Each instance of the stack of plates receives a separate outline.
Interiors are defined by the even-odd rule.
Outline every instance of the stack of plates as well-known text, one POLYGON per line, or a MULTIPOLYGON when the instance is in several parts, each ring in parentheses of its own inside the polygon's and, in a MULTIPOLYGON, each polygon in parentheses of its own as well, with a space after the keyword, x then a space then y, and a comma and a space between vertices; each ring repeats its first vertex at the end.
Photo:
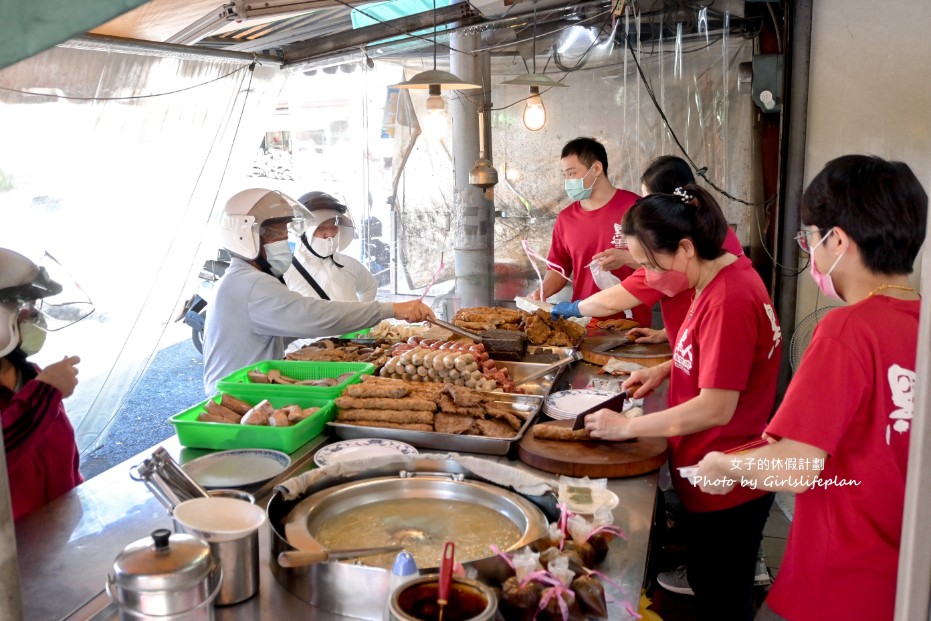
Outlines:
MULTIPOLYGON (((616 392, 586 389, 574 389, 553 393, 546 398, 543 407, 543 413, 550 418, 561 420, 574 418, 580 413, 586 410, 606 401, 617 394, 616 392)), ((642 399, 626 400, 624 409, 626 410, 637 405, 642 405, 642 399)))

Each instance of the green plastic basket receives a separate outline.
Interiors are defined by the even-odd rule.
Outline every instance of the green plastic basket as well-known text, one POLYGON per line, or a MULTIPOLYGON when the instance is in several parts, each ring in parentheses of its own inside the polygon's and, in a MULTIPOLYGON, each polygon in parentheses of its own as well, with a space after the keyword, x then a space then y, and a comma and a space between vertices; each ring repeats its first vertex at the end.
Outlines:
POLYGON ((217 386, 218 391, 238 396, 258 396, 264 398, 271 394, 279 394, 297 396, 310 395, 332 399, 338 397, 348 385, 360 382, 363 374, 373 374, 375 369, 374 364, 361 362, 314 362, 279 360, 258 362, 238 370, 218 381, 217 386), (316 380, 328 378, 336 378, 345 373, 353 373, 352 378, 330 387, 251 383, 248 378, 248 372, 253 370, 266 373, 273 369, 278 370, 285 376, 298 380, 316 380))
POLYGON ((349 333, 342 335, 337 338, 342 339, 349 340, 366 336, 370 332, 371 328, 365 328, 365 329, 349 333))
MULTIPOLYGON (((290 454, 310 440, 321 434, 327 423, 336 417, 336 409, 332 399, 310 395, 300 397, 269 393, 259 398, 230 392, 229 394, 253 405, 266 398, 274 408, 295 404, 303 408, 320 407, 318 411, 296 424, 288 427, 277 427, 229 423, 205 422, 197 419, 204 410, 207 400, 171 417, 170 422, 174 425, 181 445, 185 447, 220 450, 250 448, 259 448, 277 450, 290 454)), ((221 394, 210 398, 219 404, 221 394)))

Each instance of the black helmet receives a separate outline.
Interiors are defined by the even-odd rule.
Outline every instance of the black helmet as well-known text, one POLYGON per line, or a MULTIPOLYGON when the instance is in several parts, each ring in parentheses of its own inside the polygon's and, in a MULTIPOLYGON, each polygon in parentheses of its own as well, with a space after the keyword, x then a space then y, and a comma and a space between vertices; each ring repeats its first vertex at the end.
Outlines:
POLYGON ((299 198, 299 202, 305 206, 305 208, 312 212, 318 210, 328 210, 335 211, 341 214, 346 214, 349 210, 343 201, 327 193, 319 191, 312 191, 306 193, 299 198))

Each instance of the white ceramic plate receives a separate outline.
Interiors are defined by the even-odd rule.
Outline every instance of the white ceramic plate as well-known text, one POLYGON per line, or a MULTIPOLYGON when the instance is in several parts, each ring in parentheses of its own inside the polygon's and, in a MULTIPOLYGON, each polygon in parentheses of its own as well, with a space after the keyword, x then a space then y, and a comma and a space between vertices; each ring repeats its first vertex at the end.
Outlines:
POLYGON ((325 446, 314 455, 314 462, 321 467, 339 462, 383 456, 395 454, 402 455, 415 455, 419 452, 411 445, 393 440, 377 438, 358 438, 339 442, 325 446))
POLYGON ((608 391, 580 389, 556 392, 546 398, 544 406, 546 410, 556 413, 562 413, 572 416, 614 397, 617 393, 608 391))
POLYGON ((235 449, 212 453, 185 463, 182 467, 197 483, 206 488, 235 488, 264 482, 283 472, 291 463, 290 457, 284 452, 264 449, 235 449))

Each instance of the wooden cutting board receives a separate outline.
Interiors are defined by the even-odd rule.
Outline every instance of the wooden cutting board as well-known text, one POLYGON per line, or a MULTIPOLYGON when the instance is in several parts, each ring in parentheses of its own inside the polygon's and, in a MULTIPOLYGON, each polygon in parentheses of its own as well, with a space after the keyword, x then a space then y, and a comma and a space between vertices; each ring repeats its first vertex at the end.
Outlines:
POLYGON ((602 332, 598 334, 589 334, 582 341, 579 349, 582 359, 592 364, 603 365, 612 359, 628 361, 640 364, 646 367, 651 367, 671 359, 672 355, 669 343, 651 344, 645 344, 633 343, 622 345, 608 351, 594 351, 609 342, 625 338, 623 332, 611 333, 602 332))
MULTIPOLYGON (((518 456, 521 461, 531 466, 547 472, 575 477, 608 478, 619 478, 637 476, 657 469, 666 461, 668 444, 666 438, 642 438, 625 442, 595 441, 564 441, 536 439, 529 428, 518 445, 518 456)), ((571 428, 574 420, 560 420, 540 423, 571 428)))

